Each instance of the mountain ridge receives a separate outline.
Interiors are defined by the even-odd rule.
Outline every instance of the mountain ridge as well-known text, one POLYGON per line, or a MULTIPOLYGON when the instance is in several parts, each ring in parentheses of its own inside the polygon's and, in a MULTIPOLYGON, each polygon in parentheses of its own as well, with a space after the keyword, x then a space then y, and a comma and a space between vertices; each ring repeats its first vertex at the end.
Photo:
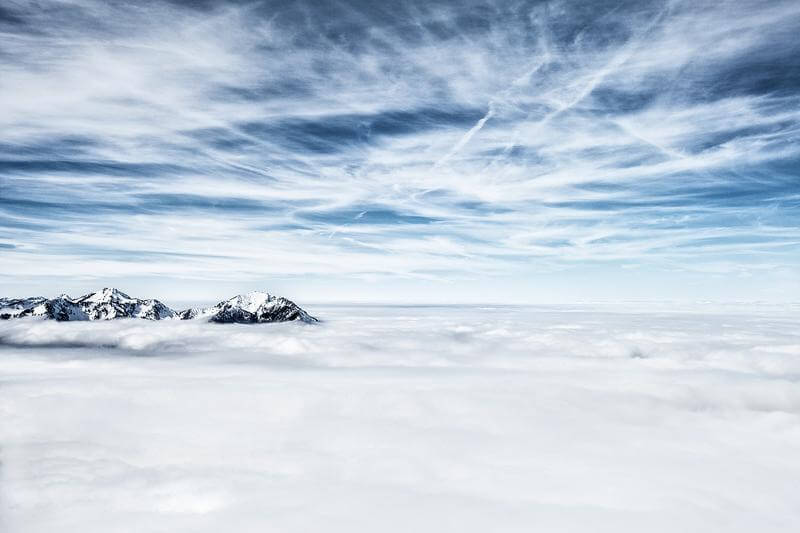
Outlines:
POLYGON ((38 317, 63 321, 92 321, 131 318, 150 320, 196 320, 205 319, 209 322, 224 323, 258 323, 298 321, 310 323, 319 321, 290 300, 260 291, 255 291, 238 295, 206 308, 192 308, 177 312, 156 299, 143 299, 131 297, 117 288, 106 288, 75 298, 64 294, 52 299, 42 297, 16 298, 0 298, 0 319, 38 317))

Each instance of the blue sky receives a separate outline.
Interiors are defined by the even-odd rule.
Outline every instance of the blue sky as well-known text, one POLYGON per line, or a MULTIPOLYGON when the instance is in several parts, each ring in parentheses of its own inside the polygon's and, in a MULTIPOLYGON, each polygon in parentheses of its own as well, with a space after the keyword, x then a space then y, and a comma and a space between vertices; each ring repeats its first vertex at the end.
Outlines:
POLYGON ((662 2, 110 2, 106 1, 30 2, 11 0, 0 5, 0 291, 9 295, 76 293, 112 283, 134 295, 183 299, 223 297, 239 290, 261 288, 303 300, 471 302, 476 301, 542 302, 635 299, 800 300, 800 7, 798 1, 662 2))

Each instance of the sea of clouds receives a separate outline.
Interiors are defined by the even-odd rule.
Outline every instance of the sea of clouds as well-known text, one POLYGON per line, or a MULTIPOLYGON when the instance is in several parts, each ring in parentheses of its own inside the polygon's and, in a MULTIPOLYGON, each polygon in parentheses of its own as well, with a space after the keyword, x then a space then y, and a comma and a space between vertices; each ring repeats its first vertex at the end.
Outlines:
POLYGON ((798 531, 800 519, 796 498, 800 467, 800 313, 795 309, 723 309, 674 312, 616 307, 433 307, 319 306, 308 310, 325 320, 319 324, 218 325, 184 321, 68 323, 31 319, 0 322, 0 530, 11 532, 293 531, 683 531, 798 531))

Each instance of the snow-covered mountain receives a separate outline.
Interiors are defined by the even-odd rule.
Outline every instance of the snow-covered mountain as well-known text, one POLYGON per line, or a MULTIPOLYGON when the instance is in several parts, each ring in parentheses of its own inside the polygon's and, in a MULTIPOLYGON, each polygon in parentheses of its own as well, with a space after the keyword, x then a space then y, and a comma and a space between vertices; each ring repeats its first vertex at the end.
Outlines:
POLYGON ((141 318, 151 320, 158 320, 175 317, 177 313, 156 299, 143 299, 133 298, 114 288, 105 288, 100 291, 83 296, 74 301, 87 316, 89 320, 104 320, 116 318, 141 318))
POLYGON ((151 320, 176 319, 204 319, 211 322, 228 323, 250 323, 279 322, 299 320, 306 322, 318 321, 288 299, 273 296, 265 292, 252 292, 234 297, 207 308, 190 309, 177 313, 158 300, 133 298, 115 288, 105 288, 99 291, 87 294, 76 299, 63 295, 49 300, 43 297, 37 297, 17 299, 0 298, 0 319, 28 317, 44 317, 60 321, 105 320, 120 318, 137 318, 151 320))
POLYGON ((319 321, 307 313, 293 302, 285 298, 271 295, 265 292, 255 291, 236 296, 209 308, 197 309, 188 309, 178 314, 180 319, 204 319, 211 322, 226 323, 252 323, 279 322, 299 320, 309 323, 319 321))
POLYGON ((29 316, 39 316, 62 321, 89 320, 105 320, 117 318, 138 318, 157 320, 176 317, 177 313, 156 299, 143 299, 133 298, 114 288, 105 288, 100 291, 87 294, 76 299, 63 295, 49 300, 41 297, 18 299, 0 299, 0 319, 18 318, 29 316))
POLYGON ((47 306, 48 300, 43 297, 32 297, 30 298, 22 298, 16 299, 4 298, 0 298, 0 319, 5 319, 29 316, 43 316, 47 315, 47 306))

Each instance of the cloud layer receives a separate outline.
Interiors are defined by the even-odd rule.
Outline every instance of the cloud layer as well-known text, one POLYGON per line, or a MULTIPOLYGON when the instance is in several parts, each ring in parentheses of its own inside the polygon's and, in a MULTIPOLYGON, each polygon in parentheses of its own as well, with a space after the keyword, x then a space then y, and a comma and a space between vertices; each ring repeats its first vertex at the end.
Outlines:
POLYGON ((528 531, 539 526, 552 531, 796 531, 800 522, 794 490, 798 476, 800 343, 798 313, 644 313, 621 309, 495 307, 327 307, 313 310, 328 320, 318 325, 281 324, 249 326, 122 321, 84 324, 25 320, 0 322, 1 413, 0 528, 11 533, 77 529, 84 532, 215 531, 291 531, 378 529, 385 531, 528 531))
POLYGON ((798 261, 798 108, 800 7, 793 1, 757 2, 551 2, 482 3, 478 2, 347 2, 321 6, 313 2, 13 2, 0 12, 0 257, 9 286, 107 276, 231 281, 293 276, 438 280, 514 277, 590 264, 641 266, 663 272, 686 270, 781 279, 798 261))

